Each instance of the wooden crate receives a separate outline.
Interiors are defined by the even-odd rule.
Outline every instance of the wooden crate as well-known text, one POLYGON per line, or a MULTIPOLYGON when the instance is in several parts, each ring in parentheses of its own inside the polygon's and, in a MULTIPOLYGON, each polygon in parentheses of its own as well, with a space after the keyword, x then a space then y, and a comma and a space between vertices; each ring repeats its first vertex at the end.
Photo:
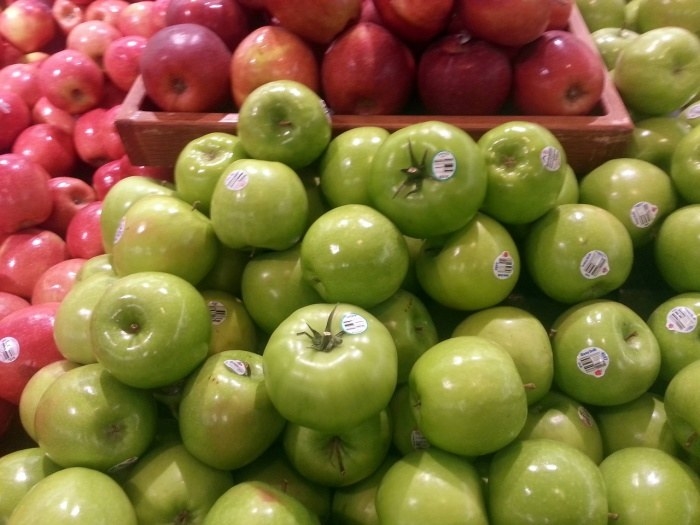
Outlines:
MULTIPOLYGON (((539 123, 551 130, 559 139, 566 152, 569 163, 580 176, 607 160, 624 155, 634 127, 632 120, 608 74, 600 105, 590 116, 524 116, 518 115, 452 116, 417 114, 371 116, 335 115, 331 118, 335 134, 349 129, 367 125, 377 126, 393 131, 413 123, 428 120, 439 120, 451 123, 463 129, 476 139, 490 129, 500 124, 514 120, 526 120, 539 123)), ((236 133, 238 113, 195 113, 154 111, 146 96, 143 82, 139 76, 123 102, 116 124, 131 162, 136 165, 173 167, 180 150, 190 141, 206 133, 217 131, 236 133)), ((569 23, 569 30, 581 37, 595 50, 595 45, 579 11, 574 7, 569 23)))

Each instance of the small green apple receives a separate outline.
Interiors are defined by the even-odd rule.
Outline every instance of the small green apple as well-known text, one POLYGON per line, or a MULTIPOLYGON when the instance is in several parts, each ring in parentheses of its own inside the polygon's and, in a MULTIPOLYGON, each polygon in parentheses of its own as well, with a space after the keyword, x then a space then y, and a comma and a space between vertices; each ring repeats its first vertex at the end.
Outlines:
POLYGON ((664 281, 678 293, 700 291, 700 274, 697 270, 700 263, 700 245, 697 241, 700 236, 700 204, 690 204, 677 209, 667 216, 659 229, 654 242, 654 250, 656 265, 664 281))
POLYGON ((212 333, 209 348, 209 355, 226 350, 244 350, 252 352, 257 351, 257 337, 255 325, 241 300, 228 292, 208 289, 200 292, 206 302, 211 315, 212 333))
POLYGON ((76 282, 82 281, 95 274, 106 274, 114 276, 116 275, 111 262, 111 254, 104 253, 92 257, 86 260, 84 264, 81 267, 76 276, 76 282))
POLYGON ((612 71, 614 69, 618 54, 631 40, 640 35, 637 32, 624 26, 622 27, 602 27, 590 33, 598 50, 602 57, 608 71, 612 71))
POLYGON ((685 136, 678 142, 671 157, 670 166, 670 176, 680 196, 689 204, 700 204, 700 126, 696 126, 685 136))
POLYGON ((664 404, 669 425, 676 440, 685 451, 696 457, 700 457, 700 418, 696 409, 700 400, 700 361, 696 361, 679 370, 669 382, 664 394, 664 404))
POLYGON ((634 127, 632 138, 627 147, 627 156, 652 163, 668 174, 670 172, 672 156, 678 144, 691 130, 692 126, 678 114, 645 118, 636 121, 634 127))
POLYGON ((700 7, 696 1, 692 0, 639 0, 639 5, 637 15, 637 23, 641 32, 661 27, 675 26, 682 27, 691 31, 700 37, 700 7))
POLYGON ((590 33, 602 28, 609 27, 624 27, 624 18, 625 0, 576 0, 576 4, 590 33))

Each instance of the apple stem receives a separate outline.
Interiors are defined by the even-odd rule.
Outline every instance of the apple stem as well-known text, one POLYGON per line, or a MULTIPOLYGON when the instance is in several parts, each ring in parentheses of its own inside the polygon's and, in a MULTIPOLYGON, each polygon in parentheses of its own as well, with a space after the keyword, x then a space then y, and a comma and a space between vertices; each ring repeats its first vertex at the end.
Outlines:
POLYGON ((341 476, 344 476, 346 471, 344 465, 342 454, 342 441, 339 437, 335 436, 332 441, 332 454, 336 457, 339 469, 341 476))
POLYGON ((395 192, 393 196, 395 198, 403 189, 407 188, 410 190, 404 195, 408 198, 411 194, 419 192, 422 188, 423 181, 426 177, 426 164, 427 150, 424 151, 421 159, 419 162, 414 153, 411 140, 408 140, 408 148, 411 164, 409 167, 401 169, 402 172, 407 175, 405 179, 395 192))
POLYGON ((532 382, 528 382, 530 383, 524 383, 523 386, 525 390, 532 390, 536 389, 536 384, 532 382))
POLYGON ((613 512, 609 512, 608 515, 608 519, 611 521, 617 521, 619 518, 620 517, 618 513, 613 512))
POLYGON ((140 329, 140 325, 138 323, 134 322, 130 324, 127 331, 132 334, 136 334, 140 329))
POLYGON ((311 334, 307 331, 297 332, 297 335, 306 335, 311 341, 311 348, 324 352, 328 352, 341 344, 342 344, 342 337, 346 332, 342 330, 334 334, 331 330, 332 319, 338 305, 335 305, 328 317, 324 331, 320 332, 316 330, 307 323, 306 324, 311 334))

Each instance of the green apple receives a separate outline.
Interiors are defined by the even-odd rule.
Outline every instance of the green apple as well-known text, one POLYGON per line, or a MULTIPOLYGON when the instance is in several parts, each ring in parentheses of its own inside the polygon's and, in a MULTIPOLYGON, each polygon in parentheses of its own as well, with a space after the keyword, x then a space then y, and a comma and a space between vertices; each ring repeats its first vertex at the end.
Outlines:
POLYGON ((241 291, 241 280, 244 268, 252 256, 249 251, 234 249, 219 243, 218 255, 211 269, 197 285, 200 290, 208 289, 219 290, 230 293, 237 297, 240 297, 241 291))
POLYGON ((639 25, 637 20, 639 7, 641 0, 627 0, 625 7, 625 12, 624 27, 628 29, 633 30, 639 33, 639 25))
POLYGON ((86 260, 76 274, 76 282, 84 280, 95 274, 105 274, 114 276, 116 275, 112 266, 111 259, 111 254, 103 253, 102 254, 96 255, 86 260))
POLYGON ((545 523, 567 525, 608 525, 608 507, 605 483, 596 463, 587 455, 573 446, 558 440, 539 438, 515 442, 496 452, 491 460, 488 471, 489 488, 488 495, 488 505, 491 525, 541 524, 545 523))
POLYGON ((472 525, 486 525, 490 523, 487 513, 482 481, 476 468, 465 458, 434 448, 413 452, 400 458, 391 465, 380 482, 376 495, 376 511, 381 525, 424 525, 430 523, 449 524, 468 523, 472 525))
POLYGON ((698 317, 700 313, 700 292, 691 292, 674 295, 656 306, 646 321, 655 335, 660 347, 661 357, 660 379, 670 381, 673 376, 684 367, 692 362, 700 359, 700 327, 698 323, 698 317))
POLYGON ((681 447, 676 441, 671 430, 666 413, 664 401, 662 397, 649 391, 629 402, 617 405, 594 408, 594 416, 602 437, 604 455, 607 456, 619 450, 630 447, 650 447, 662 450, 679 458, 681 454, 681 447))
POLYGON ((653 333, 645 321, 630 308, 616 301, 601 299, 578 303, 561 314, 551 328, 554 359, 554 382, 562 392, 583 403, 602 406, 608 406, 629 402, 648 390, 657 379, 661 361, 659 345, 653 333))
POLYGON ((224 132, 210 132, 190 141, 181 149, 176 159, 173 172, 175 187, 181 199, 189 203, 206 215, 209 215, 212 194, 216 183, 228 164, 247 155, 240 142, 239 137, 233 134, 224 132))
POLYGON ((267 393, 262 356, 245 350, 225 350, 209 357, 187 380, 179 406, 178 416, 180 432, 184 445, 192 455, 207 465, 223 470, 233 470, 251 462, 263 453, 277 438, 282 432, 285 422, 273 405, 267 393))
POLYGON ((659 229, 654 244, 655 261, 663 280, 678 293, 700 291, 700 274, 697 270, 700 263, 700 243, 696 242, 700 235, 700 204, 691 204, 679 208, 672 212, 664 221, 659 229))
POLYGON ((36 483, 33 487, 18 503, 7 525, 44 525, 49 523, 57 525, 79 524, 128 525, 136 525, 138 521, 132 504, 119 484, 107 474, 86 467, 70 467, 50 474, 36 483))
POLYGON ((554 206, 562 204, 573 204, 579 202, 579 180, 577 175, 572 166, 567 163, 564 169, 564 182, 555 202, 554 206))
POLYGON ((625 226, 611 213, 600 207, 581 203, 559 205, 532 224, 524 242, 524 259, 529 275, 540 290, 554 300, 569 304, 600 297, 620 287, 631 273, 634 252, 632 240, 625 226))
POLYGON ((572 398, 555 390, 551 390, 541 399, 529 406, 526 423, 518 437, 521 440, 544 438, 562 441, 582 451, 596 464, 600 463, 604 456, 602 437, 597 422, 585 406, 572 398))
POLYGON ((486 195, 480 209, 501 223, 510 224, 526 224, 535 220, 551 209, 555 204, 563 185, 567 163, 565 150, 554 134, 541 124, 523 121, 511 121, 491 128, 477 141, 486 161, 488 181, 486 195))
POLYGON ((680 196, 689 204, 700 204, 700 126, 696 126, 685 136, 678 142, 671 157, 670 174, 672 180, 680 196))
POLYGON ((149 392, 126 385, 118 380, 99 363, 81 365, 64 373, 55 379, 48 387, 37 405, 34 422, 37 442, 52 460, 63 467, 81 466, 103 471, 120 468, 138 459, 149 447, 155 435, 157 414, 156 402, 149 392))
POLYGON ((192 524, 201 523, 215 501, 234 484, 231 473, 208 466, 191 455, 181 443, 173 442, 153 448, 139 460, 120 483, 134 507, 139 523, 153 523, 192 524))
POLYGON ((90 324, 94 308, 103 294, 119 277, 109 273, 97 273, 91 276, 76 282, 62 300, 57 310, 54 322, 54 338, 58 349, 65 358, 76 363, 84 364, 96 362, 90 330, 90 324))
POLYGON ((687 105, 680 113, 679 116, 692 127, 698 127, 700 124, 700 101, 698 101, 696 96, 696 100, 687 105))
POLYGON ((696 409, 700 400, 700 361, 696 361, 679 370, 669 382, 664 394, 664 404, 669 425, 676 440, 685 451, 696 457, 700 457, 700 418, 696 409))
POLYGON ((389 403, 389 409, 391 417, 392 427, 392 443, 395 450, 401 455, 405 455, 413 451, 428 448, 431 446, 419 428, 413 409, 411 405, 409 383, 405 383, 398 385, 389 403))
POLYGON ((399 289, 392 297, 368 310, 387 327, 393 338, 396 346, 398 358, 398 382, 403 384, 407 381, 410 370, 417 359, 429 348, 438 342, 439 338, 431 314, 419 296, 403 289, 399 289))
POLYGON ((365 479, 377 470, 386 457, 391 444, 391 431, 388 411, 384 409, 353 427, 339 433, 329 433, 315 430, 292 423, 288 423, 283 431, 282 440, 285 453, 293 467, 304 477, 323 486, 334 487, 346 487, 365 479))
POLYGON ((689 30, 679 27, 659 27, 642 33, 621 50, 612 74, 613 81, 625 104, 629 109, 642 115, 657 116, 667 114, 679 110, 694 98, 700 90, 700 38, 689 30))
POLYGON ((248 159, 239 159, 228 165, 217 182, 212 195, 210 214, 215 233, 223 244, 233 249, 266 249, 281 250, 289 248, 301 238, 307 226, 308 212, 308 198, 303 182, 295 171, 285 164, 270 160, 248 159))
POLYGON ((648 161, 635 158, 616 158, 604 162, 582 177, 579 186, 581 203, 597 206, 610 212, 625 226, 635 247, 651 242, 658 226, 669 213, 676 209, 678 201, 675 188, 668 174, 658 166, 648 161))
POLYGON ((195 285, 211 270, 217 257, 219 244, 212 222, 208 217, 188 203, 174 195, 149 195, 141 198, 130 206, 123 216, 113 242, 111 254, 112 265, 117 275, 122 276, 145 271, 160 271, 179 276, 195 285))
POLYGON ((691 524, 700 522, 700 479, 697 474, 677 458, 659 449, 640 446, 632 446, 610 453, 599 466, 605 482, 609 506, 611 523, 622 525, 644 524, 649 525, 691 524))
POLYGON ((363 308, 370 308, 388 299, 401 287, 409 266, 409 253, 406 240, 394 223, 374 208, 360 204, 348 204, 328 210, 310 226, 301 242, 300 253, 300 263, 304 280, 310 284, 326 302, 348 302, 363 308))
POLYGON ((671 161, 674 152, 680 140, 689 133, 692 127, 687 121, 678 115, 671 115, 645 118, 635 122, 632 138, 627 147, 627 156, 649 162, 656 165, 667 173, 670 173, 671 161))
POLYGON ((513 290, 518 280, 521 268, 518 248, 514 240, 504 225, 482 212, 478 212, 465 226, 447 236, 428 239, 424 242, 416 261, 416 275, 423 290, 432 298, 447 307, 459 310, 476 310, 493 306, 505 299, 513 290))
POLYGON ((553 379, 553 354, 548 332, 540 320, 533 314, 521 308, 504 305, 484 309, 469 315, 455 327, 452 336, 481 336, 502 346, 512 356, 526 390, 528 405, 543 398, 549 390, 553 379))
POLYGON ((211 317, 212 331, 209 349, 209 355, 226 350, 244 350, 252 352, 257 351, 257 337, 255 325, 241 300, 228 292, 217 290, 202 290, 201 294, 207 304, 211 317))
POLYGON ((590 32, 593 32, 601 28, 610 27, 623 27, 625 14, 624 12, 626 0, 574 0, 590 32))
POLYGON ((332 125, 326 105, 319 95, 303 84, 290 80, 275 80, 262 85, 251 92, 239 108, 237 128, 237 132, 244 150, 252 157, 256 159, 281 162, 294 169, 306 166, 319 158, 331 140, 332 125))
POLYGON ((496 451, 515 439, 524 426, 527 415, 527 400, 524 386, 512 357, 502 346, 485 338, 477 336, 459 336, 443 340, 426 351, 415 363, 409 376, 410 401, 419 428, 429 443, 446 451, 465 456, 474 456, 486 454, 496 451))
POLYGON ((201 294, 191 283, 175 275, 163 272, 139 272, 118 278, 103 294, 93 309, 90 330, 95 355, 98 361, 118 379, 126 384, 140 388, 157 388, 170 385, 185 377, 207 357, 211 338, 211 319, 207 305, 201 294))
POLYGON ((661 27, 674 26, 682 27, 691 31, 700 37, 700 7, 695 0, 639 0, 639 5, 637 15, 637 24, 642 32, 661 27))
POLYGON ((22 427, 29 437, 36 441, 35 423, 34 422, 37 407, 41 398, 48 387, 60 376, 66 372, 79 366, 79 364, 68 360, 62 360, 54 361, 42 367, 35 372, 27 382, 22 391, 19 402, 19 416, 22 427))
POLYGON ((624 26, 622 27, 602 27, 592 32, 591 36, 597 49, 602 57, 608 72, 614 69, 618 54, 630 41, 640 35, 637 32, 624 26))
POLYGON ((145 195, 155 194, 160 195, 175 195, 174 186, 146 176, 135 175, 123 178, 113 185, 103 199, 100 217, 100 228, 103 240, 103 245, 106 253, 111 253, 115 235, 118 230, 123 216, 132 204, 145 195))
POLYGON ((319 160, 320 187, 325 198, 333 208, 345 204, 360 204, 371 205, 367 187, 369 175, 374 155, 379 147, 390 134, 386 129, 374 126, 360 126, 341 133, 333 138, 319 160))
POLYGON ((267 483, 259 481, 244 481, 234 485, 218 498, 203 521, 201 525, 230 525, 237 523, 248 525, 320 525, 319 518, 298 500, 279 489, 267 483))
POLYGON ((327 523, 330 514, 334 489, 314 482, 304 477, 294 468, 285 454, 279 440, 263 454, 250 463, 234 471, 233 475, 236 482, 251 481, 258 481, 267 483, 300 501, 311 511, 318 516, 322 523, 327 523))
POLYGON ((62 469, 49 459, 44 450, 36 446, 21 449, 8 453, 0 457, 0 523, 6 524, 12 512, 20 500, 36 483, 50 474, 62 469))
POLYGON ((321 302, 322 298, 309 282, 303 279, 300 258, 300 244, 285 250, 255 253, 243 270, 241 280, 241 298, 251 318, 266 334, 271 334, 279 324, 296 310, 304 306, 321 302))

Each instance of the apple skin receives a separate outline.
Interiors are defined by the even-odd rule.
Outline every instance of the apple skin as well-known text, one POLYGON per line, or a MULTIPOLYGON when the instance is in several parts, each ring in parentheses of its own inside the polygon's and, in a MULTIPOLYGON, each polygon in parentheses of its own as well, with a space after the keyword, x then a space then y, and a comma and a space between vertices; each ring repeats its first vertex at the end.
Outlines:
POLYGON ((257 329, 253 321, 241 299, 226 291, 199 288, 203 297, 207 303, 211 315, 212 329, 212 336, 209 349, 209 356, 227 350, 241 350, 254 352, 258 349, 257 342, 257 329))
POLYGON ((25 54, 39 51, 53 40, 58 32, 58 28, 51 9, 51 5, 42 1, 34 0, 16 0, 5 6, 0 16, 0 34, 9 42, 25 54))
POLYGON ((647 447, 628 447, 611 454, 605 458, 599 467, 605 481, 612 522, 623 524, 628 523, 662 524, 669 523, 694 523, 700 520, 700 494, 698 490, 700 479, 696 473, 680 460, 661 450, 647 447))
POLYGON ((30 304, 28 300, 11 293, 5 292, 0 292, 0 320, 11 313, 30 304))
POLYGON ((664 281, 674 290, 678 293, 700 291, 700 276, 697 271, 697 264, 700 259, 700 249, 695 242, 689 242, 700 236, 700 204, 690 204, 678 208, 669 214, 660 226, 654 242, 654 254, 657 267, 664 281))
POLYGON ((604 479, 597 466, 590 457, 571 445, 555 440, 540 438, 515 442, 500 450, 492 457, 488 470, 489 487, 488 496, 488 506, 492 525, 503 525, 515 523, 566 523, 570 525, 604 525, 608 523, 608 506, 604 479))
POLYGON ((629 43, 619 54, 611 77, 625 104, 631 111, 648 116, 658 116, 674 112, 692 101, 697 94, 700 84, 700 38, 689 30, 679 27, 664 27, 646 31, 629 43))
POLYGON ((38 78, 42 88, 42 93, 51 103, 73 115, 83 113, 98 106, 103 96, 105 80, 104 75, 99 65, 91 58, 82 52, 69 49, 64 49, 52 54, 39 64, 38 78))
POLYGON ((85 20, 85 10, 83 6, 72 0, 57 0, 52 3, 52 14, 60 30, 65 37, 72 29, 85 20))
POLYGON ((455 4, 454 0, 443 0, 432 2, 428 4, 419 0, 404 0, 400 1, 380 0, 372 0, 382 25, 398 36, 404 41, 414 44, 422 44, 432 40, 446 30, 455 4))
POLYGON ((155 35, 160 29, 163 29, 165 23, 164 18, 158 16, 157 9, 157 4, 152 0, 138 0, 140 1, 130 2, 119 11, 116 22, 116 26, 123 35, 138 35, 143 36, 149 39, 155 35))
POLYGON ((272 18, 277 20, 280 25, 292 31, 307 40, 317 44, 327 45, 345 29, 358 19, 361 11, 362 0, 342 0, 338 1, 320 0, 299 0, 293 3, 283 0, 265 0, 265 7, 272 18))
POLYGON ((601 28, 612 27, 627 27, 625 24, 625 8, 626 0, 576 0, 576 4, 587 27, 592 32, 601 28))
POLYGON ((107 525, 137 525, 137 519, 133 506, 124 491, 116 481, 106 474, 92 469, 81 467, 71 467, 50 474, 35 484, 32 490, 15 507, 10 523, 66 523, 77 520, 71 512, 79 509, 79 520, 89 523, 103 523, 107 525))
POLYGON ((700 442, 698 438, 700 430, 700 420, 692 408, 700 398, 700 392, 698 388, 700 377, 700 361, 694 361, 677 372, 667 385, 664 395, 664 404, 669 425, 674 437, 684 451, 694 457, 700 457, 700 442))
POLYGON ((52 203, 52 208, 49 217, 41 223, 40 227, 51 230, 63 237, 65 234, 70 221, 78 210, 91 202, 94 202, 97 198, 95 191, 91 185, 83 179, 73 176, 65 177, 51 177, 48 181, 48 185, 51 195, 52 203))
POLYGON ((673 0, 669 1, 649 0, 639 0, 639 5, 637 9, 636 21, 640 31, 645 32, 659 27, 674 26, 682 27, 691 31, 700 37, 700 10, 697 4, 691 0, 673 0))
POLYGON ((66 246, 70 256, 78 258, 88 259, 104 253, 104 240, 102 237, 100 222, 102 209, 102 201, 95 201, 90 203, 78 210, 70 222, 65 235, 66 246))
POLYGON ((50 216, 53 206, 49 184, 50 176, 46 170, 37 163, 18 154, 7 153, 0 155, 0 234, 9 234, 28 227, 39 225, 50 216))
POLYGON ((265 482, 257 481, 244 481, 234 485, 218 498, 206 516, 202 525, 225 525, 238 522, 248 525, 265 525, 272 522, 287 523, 298 525, 320 525, 319 519, 298 500, 279 489, 265 482))
POLYGON ((184 378, 207 358, 211 336, 211 320, 208 307, 199 291, 185 279, 169 273, 154 271, 144 271, 121 277, 107 289, 94 307, 90 324, 90 331, 97 360, 119 380, 136 388, 156 388, 168 386, 184 378))
POLYGON ((633 158, 616 158, 604 162, 582 177, 579 184, 579 202, 597 206, 608 211, 617 217, 627 230, 635 248, 651 242, 659 226, 667 215, 677 208, 678 202, 677 193, 668 174, 656 165, 644 160, 633 158))
POLYGON ((651 117, 636 121, 631 142, 629 143, 627 151, 628 156, 651 162, 666 172, 670 174, 672 157, 679 143, 692 129, 692 125, 679 115, 651 117))
POLYGON ((533 41, 545 31, 549 23, 551 8, 549 1, 523 0, 456 0, 455 5, 461 25, 472 35, 503 46, 518 47, 533 41))
POLYGON ((69 176, 75 173, 78 163, 78 157, 74 143, 73 135, 51 124, 37 123, 25 128, 16 138, 11 148, 12 153, 22 155, 41 165, 52 177, 69 176))
POLYGON ((690 204, 700 204, 700 191, 697 183, 700 178, 700 169, 697 161, 700 157, 700 126, 695 126, 687 135, 680 139, 673 151, 670 163, 670 175, 676 189, 683 200, 690 204))
POLYGON ((388 115, 400 113, 407 104, 413 89, 416 67, 415 59, 406 44, 384 27, 370 22, 360 22, 350 27, 326 48, 321 63, 321 86, 324 97, 331 110, 338 114, 371 115, 388 115), (387 85, 392 85, 392 90, 385 89, 387 85))
POLYGON ((3 89, 0 93, 0 107, 4 108, 0 116, 0 151, 9 151, 15 139, 23 130, 31 125, 31 114, 30 109, 22 97, 18 94, 3 89))
POLYGON ((120 484, 132 503, 137 517, 140 523, 192 523, 201 523, 214 502, 234 484, 231 473, 210 467, 201 462, 189 453, 182 443, 176 441, 150 449, 127 474, 120 484))
POLYGON ((513 71, 513 95, 515 103, 519 110, 529 115, 585 115, 590 113, 600 101, 606 83, 606 69, 595 49, 580 37, 567 31, 559 30, 549 30, 532 42, 521 48, 514 60, 513 71))
POLYGON ((86 259, 81 258, 69 258, 55 264, 47 269, 39 276, 33 288, 30 300, 31 304, 37 304, 49 302, 61 302, 73 286, 77 279, 77 275, 86 259))
POLYGON ((77 155, 83 162, 92 168, 96 168, 107 162, 122 158, 125 153, 124 145, 116 128, 115 120, 120 108, 120 103, 107 109, 100 107, 83 112, 76 118, 73 134, 73 138, 77 155))
POLYGON ((599 207, 586 204, 577 203, 560 205, 551 210, 532 225, 524 242, 524 259, 526 267, 535 284, 549 297, 561 303, 570 304, 585 300, 601 297, 622 285, 631 272, 633 257, 633 243, 624 225, 611 213, 599 207), (589 268, 587 262, 601 262, 589 268))
POLYGON ((85 19, 88 20, 97 19, 106 21, 114 25, 117 24, 119 14, 123 8, 127 6, 129 2, 125 0, 93 0, 92 2, 88 3, 85 9, 85 19))
POLYGON ((71 29, 66 36, 66 48, 81 51, 94 60, 104 70, 103 59, 106 50, 110 43, 123 36, 119 29, 107 22, 102 20, 87 20, 81 22, 71 29))
POLYGON ((313 49, 308 42, 289 30, 277 25, 265 25, 255 29, 246 35, 233 51, 230 66, 231 88, 234 103, 240 107, 248 94, 258 87, 270 81, 285 79, 294 80, 305 85, 315 92, 320 92, 320 64, 313 49))
POLYGON ((140 73, 140 58, 148 38, 138 35, 129 35, 127 36, 121 36, 109 44, 105 50, 103 58, 103 67, 108 78, 119 88, 125 91, 129 90, 140 73))
POLYGON ((140 69, 146 93, 162 111, 179 111, 202 112, 210 111, 223 101, 230 92, 230 81, 228 72, 231 53, 219 36, 212 30, 202 25, 190 23, 182 23, 160 29, 148 39, 140 58, 140 69))
POLYGON ((0 69, 0 89, 13 92, 19 94, 27 104, 29 108, 33 108, 38 99, 42 97, 42 89, 40 85, 38 72, 39 68, 39 64, 35 63, 20 63, 22 62, 8 65, 0 69))
POLYGON ((237 0, 168 0, 165 10, 165 17, 164 22, 166 26, 170 26, 181 23, 195 23, 207 27, 217 34, 229 49, 233 51, 250 30, 249 17, 246 11, 237 0))
POLYGON ((613 71, 617 57, 622 49, 633 39, 640 35, 639 33, 628 28, 624 27, 603 27, 592 32, 591 36, 603 60, 608 71, 613 71))
POLYGON ((381 525, 417 525, 429 523, 468 523, 476 525, 486 525, 490 523, 487 514, 484 490, 479 474, 473 464, 463 457, 451 454, 436 448, 432 448, 413 452, 399 459, 390 466, 380 482, 376 494, 376 511, 381 525))

